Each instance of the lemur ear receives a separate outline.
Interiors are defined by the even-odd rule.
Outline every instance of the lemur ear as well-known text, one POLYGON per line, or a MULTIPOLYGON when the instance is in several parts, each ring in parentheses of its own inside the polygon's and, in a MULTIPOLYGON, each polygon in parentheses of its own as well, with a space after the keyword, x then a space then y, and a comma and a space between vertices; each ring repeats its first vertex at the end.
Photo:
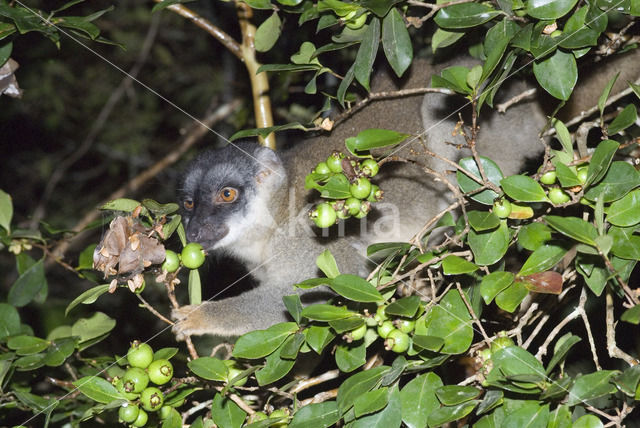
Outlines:
POLYGON ((257 172, 256 179, 257 183, 262 185, 267 183, 280 184, 286 180, 286 172, 283 164, 280 158, 275 151, 266 147, 260 147, 256 152, 256 157, 259 163, 258 174, 257 172))

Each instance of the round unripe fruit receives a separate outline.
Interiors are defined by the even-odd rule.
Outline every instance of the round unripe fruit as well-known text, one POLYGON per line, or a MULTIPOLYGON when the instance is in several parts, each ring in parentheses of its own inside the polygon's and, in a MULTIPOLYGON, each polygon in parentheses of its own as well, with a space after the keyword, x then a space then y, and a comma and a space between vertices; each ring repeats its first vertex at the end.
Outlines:
POLYGON ((345 207, 350 215, 353 216, 357 215, 360 212, 361 202, 359 199, 352 197, 345 199, 345 207))
POLYGON ((550 35, 551 38, 555 38, 563 34, 562 30, 554 30, 550 35))
POLYGON ((511 214, 512 208, 512 204, 507 200, 503 199, 494 202, 493 207, 493 213, 500 218, 507 218, 511 214))
POLYGON ((377 328, 378 335, 384 339, 386 339, 391 331, 396 330, 395 326, 393 325, 392 321, 388 320, 386 320, 377 328))
POLYGON ((586 166, 584 166, 577 169, 577 177, 580 183, 583 184, 586 182, 588 173, 588 167, 586 166))
POLYGON ((140 409, 138 415, 136 419, 132 424, 133 427, 144 427, 146 424, 148 420, 148 415, 144 410, 140 409))
POLYGON ((553 187, 555 188, 550 189, 548 195, 549 198, 553 204, 557 205, 565 203, 569 201, 570 197, 565 191, 558 187, 553 187))
POLYGON ((124 386, 123 380, 122 379, 118 379, 115 385, 114 385, 119 392, 127 399, 132 401, 138 399, 140 394, 136 393, 132 393, 125 391, 124 386))
POLYGON ((162 385, 168 382, 172 379, 173 375, 173 367, 170 361, 163 359, 159 359, 154 361, 149 365, 147 370, 149 378, 152 382, 158 385, 162 385))
POLYGON ((362 177, 357 179, 350 186, 350 191, 353 197, 360 199, 364 199, 368 197, 371 192, 371 186, 372 188, 371 182, 366 178, 362 177))
POLYGON ((178 254, 170 250, 166 250, 165 260, 160 268, 168 272, 175 272, 178 268, 180 264, 180 260, 178 254))
POLYGON ((364 337, 367 330, 367 326, 368 325, 364 324, 359 327, 353 330, 349 333, 351 338, 351 340, 355 341, 360 340, 364 337))
POLYGON ((119 410, 119 419, 124 422, 129 423, 133 423, 137 419, 139 412, 139 406, 128 403, 125 403, 119 410))
POLYGON ((165 405, 158 411, 158 415, 159 419, 163 420, 169 417, 173 408, 172 406, 165 405))
POLYGON ((186 245, 183 249, 181 253, 181 259, 184 266, 190 269, 196 269, 200 267, 204 263, 205 259, 205 255, 203 247, 198 243, 193 242, 186 245))
POLYGON ((378 324, 383 324, 381 323, 387 320, 388 320, 388 316, 386 315, 385 308, 386 310, 386 305, 382 305, 377 308, 375 316, 374 314, 374 319, 376 320, 378 324))
POLYGON ((361 168, 364 174, 369 177, 374 177, 379 171, 379 166, 377 162, 372 159, 365 159, 362 163, 361 168))
POLYGON ((147 387, 140 395, 140 401, 144 410, 151 411, 155 411, 159 410, 162 406, 164 401, 164 397, 160 389, 155 387, 147 387))
POLYGON ((328 166, 326 162, 319 162, 316 167, 315 166, 314 172, 318 174, 327 174, 331 173, 331 171, 328 166))
POLYGON ((555 170, 551 171, 548 171, 543 174, 540 178, 540 182, 547 185, 551 185, 555 183, 557 178, 557 174, 555 170))
POLYGON ((327 158, 326 163, 328 167, 331 172, 338 173, 343 172, 342 163, 342 159, 345 158, 343 154, 338 152, 334 152, 327 158))
POLYGON ((397 328, 397 329, 404 333, 408 333, 412 332, 415 328, 416 323, 415 320, 405 319, 399 319, 394 322, 397 328))
MULTIPOLYGON (((269 416, 269 418, 281 418, 288 417, 289 415, 287 411, 283 409, 275 409, 269 416)), ((270 426, 272 427, 279 428, 283 428, 288 426, 286 421, 284 421, 270 426)))
POLYGON ((265 412, 260 411, 256 412, 248 417, 247 423, 251 424, 257 422, 267 419, 268 417, 265 412))
POLYGON ((383 193, 384 193, 377 185, 373 185, 372 184, 370 193, 368 197, 367 196, 367 201, 372 202, 377 202, 383 199, 383 193))
POLYGON ((134 341, 131 347, 128 351, 127 355, 127 359, 130 366, 144 369, 148 367, 153 360, 153 350, 150 345, 138 341, 134 341))
POLYGON ((397 329, 393 329, 388 335, 385 342, 385 347, 397 353, 402 353, 407 351, 409 347, 410 343, 410 339, 407 333, 405 333, 397 329))
POLYGON ((516 345, 515 344, 512 339, 507 336, 497 336, 492 342, 490 348, 491 348, 491 352, 494 353, 503 348, 504 348, 516 345))
POLYGON ((125 392, 132 393, 141 393, 147 386, 149 382, 149 376, 144 369, 136 367, 130 367, 123 376, 122 380, 123 384, 123 388, 125 392))
POLYGON ((334 208, 328 203, 322 203, 317 205, 316 209, 311 212, 311 217, 314 221, 316 225, 321 228, 326 228, 331 226, 336 223, 337 218, 337 214, 334 208))

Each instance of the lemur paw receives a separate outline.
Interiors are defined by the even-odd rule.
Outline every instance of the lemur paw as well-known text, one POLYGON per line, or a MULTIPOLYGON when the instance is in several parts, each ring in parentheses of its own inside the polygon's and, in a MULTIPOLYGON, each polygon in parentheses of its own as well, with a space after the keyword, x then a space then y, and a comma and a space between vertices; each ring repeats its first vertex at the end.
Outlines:
POLYGON ((172 310, 172 318, 176 321, 172 328, 172 331, 175 335, 177 340, 181 341, 185 340, 187 336, 203 334, 202 329, 205 325, 200 309, 200 305, 186 305, 172 310))

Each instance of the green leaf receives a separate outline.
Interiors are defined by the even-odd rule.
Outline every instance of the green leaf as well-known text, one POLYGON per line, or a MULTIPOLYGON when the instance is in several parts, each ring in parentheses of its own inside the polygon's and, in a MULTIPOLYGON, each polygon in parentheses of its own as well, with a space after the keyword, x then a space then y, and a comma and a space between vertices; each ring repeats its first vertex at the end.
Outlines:
POLYGON ((614 161, 611 165, 601 181, 595 186, 588 189, 584 196, 589 200, 594 201, 601 195, 604 203, 614 201, 622 197, 634 188, 640 186, 640 174, 633 166, 626 162, 622 161, 614 161))
POLYGON ((556 167, 556 171, 558 180, 563 188, 565 188, 582 185, 582 182, 578 178, 576 174, 573 170, 562 163, 557 163, 556 167))
POLYGON ((53 340, 53 341, 47 350, 45 357, 43 361, 46 366, 53 367, 58 367, 65 363, 66 359, 72 355, 76 348, 76 339, 71 337, 64 337, 53 340))
POLYGON ((18 307, 23 307, 32 301, 41 291, 47 287, 47 282, 44 271, 43 258, 31 266, 20 275, 10 288, 8 295, 8 302, 12 305, 18 307))
POLYGON ((616 256, 621 258, 635 260, 640 260, 640 236, 633 234, 635 228, 621 228, 613 226, 609 230, 608 236, 613 239, 613 244, 610 251, 616 256))
POLYGON ((636 189, 626 195, 622 198, 612 203, 606 211, 607 213, 607 221, 614 225, 622 227, 635 225, 640 223, 640 189, 636 189))
POLYGON ((125 198, 119 198, 106 203, 99 208, 102 210, 108 210, 128 212, 133 212, 137 207, 142 204, 138 201, 134 200, 125 198))
POLYGON ((382 39, 383 49, 389 63, 398 77, 401 77, 410 65, 413 58, 413 50, 411 40, 403 19, 397 8, 393 8, 383 19, 382 28, 382 39))
POLYGON ((343 344, 338 345, 335 352, 335 360, 338 367, 342 372, 348 373, 353 371, 362 366, 366 363, 366 345, 363 340, 358 346, 343 344))
POLYGON ((386 386, 382 388, 373 390, 365 393, 356 399, 354 403, 354 412, 357 419, 363 416, 377 411, 383 408, 388 404, 389 390, 386 386))
POLYGON ((199 305, 202 301, 202 289, 200 277, 198 269, 190 269, 189 272, 188 285, 189 301, 191 305, 199 305))
POLYGON ((257 29, 255 35, 255 49, 259 52, 267 52, 274 46, 280 36, 282 24, 281 20, 276 11, 271 16, 264 21, 257 29))
POLYGON ((428 415, 432 413, 435 409, 439 408, 440 404, 435 394, 436 389, 443 386, 443 381, 434 373, 430 372, 418 376, 413 379, 404 386, 400 392, 402 407, 402 421, 410 428, 422 428, 427 426, 428 415))
POLYGON ((528 15, 541 20, 546 19, 551 20, 559 18, 565 15, 574 7, 578 0, 528 0, 526 10, 528 15))
POLYGON ((72 335, 80 337, 80 343, 89 341, 102 336, 111 331, 116 326, 116 321, 101 312, 97 312, 89 318, 81 318, 72 325, 72 335))
POLYGON ((437 28, 431 39, 431 48, 434 53, 438 48, 442 48, 447 47, 452 45, 462 38, 465 34, 464 32, 460 31, 457 32, 447 31, 440 28, 437 28))
POLYGON ((600 112, 600 118, 603 115, 606 102, 608 98, 612 88, 616 81, 620 73, 619 70, 609 81, 606 86, 603 90, 598 100, 598 108, 600 112))
POLYGON ((531 354, 527 351, 517 346, 511 346, 500 349, 492 354, 493 367, 487 376, 486 380, 489 385, 496 386, 510 391, 531 394, 539 393, 540 389, 535 383, 529 382, 517 382, 509 380, 519 377, 528 377, 542 381, 546 376, 542 364, 531 354))
POLYGON ((380 39, 380 20, 373 18, 365 31, 364 37, 358 50, 354 66, 354 74, 357 81, 369 92, 369 85, 370 75, 373 68, 373 64, 377 55, 378 47, 380 39))
POLYGON ((634 104, 629 104, 624 108, 608 126, 607 129, 610 135, 615 134, 625 129, 634 124, 637 119, 637 112, 636 108, 634 104))
POLYGON ((505 193, 511 198, 518 201, 527 202, 548 202, 548 199, 544 191, 538 182, 527 176, 523 175, 514 175, 505 178, 500 181, 500 184, 505 193))
POLYGON ((226 381, 228 377, 228 368, 221 359, 213 357, 200 357, 187 363, 188 368, 197 376, 203 379, 215 381, 226 381))
POLYGON ((469 230, 468 241, 469 245, 474 255, 474 260, 476 264, 484 266, 493 264, 502 259, 508 248, 510 240, 510 236, 509 229, 506 222, 501 222, 500 226, 492 231, 476 232, 473 230, 469 230))
POLYGON ((344 319, 334 320, 328 322, 333 329, 336 333, 340 334, 356 329, 364 324, 364 318, 360 316, 355 316, 353 317, 344 319))
MULTIPOLYGON (((229 141, 233 141, 239 139, 258 136, 265 137, 272 133, 279 132, 279 131, 295 129, 296 130, 308 131, 308 128, 297 122, 293 122, 288 124, 261 128, 257 128, 242 130, 235 133, 229 138, 229 141)), ((299 66, 293 65, 285 70, 286 66, 283 66, 281 70, 271 64, 267 65, 264 65, 259 68, 257 72, 266 71, 295 71, 316 70, 318 66, 309 66, 303 65, 299 66)))
POLYGON ((296 323, 300 324, 302 307, 300 296, 296 294, 292 295, 283 296, 283 301, 288 311, 296 323))
POLYGON ((391 8, 396 4, 401 2, 401 0, 362 0, 360 3, 363 7, 371 11, 381 18, 388 14, 391 8))
POLYGON ((587 414, 580 417, 573 423, 572 428, 602 428, 605 426, 600 419, 596 416, 592 414, 587 414))
POLYGON ((326 326, 321 326, 313 325, 305 330, 306 339, 307 343, 317 354, 321 354, 324 348, 332 341, 335 336, 331 331, 330 327, 326 326))
POLYGON ((340 415, 344 415, 353 405, 355 401, 358 397, 372 389, 380 379, 389 369, 389 367, 383 365, 371 369, 354 374, 342 383, 338 390, 337 397, 337 401, 340 415))
POLYGON ((453 406, 475 399, 480 395, 481 391, 476 388, 471 386, 449 385, 444 385, 436 390, 436 395, 440 402, 445 406, 453 406))
POLYGON ((440 75, 432 75, 432 87, 439 88, 446 88, 459 93, 467 95, 472 93, 474 91, 467 85, 467 76, 469 72, 469 68, 462 66, 451 66, 443 70, 440 75))
POLYGON ((563 259, 568 250, 562 246, 549 244, 540 247, 533 252, 526 261, 519 272, 517 276, 525 276, 540 272, 543 272, 550 269, 563 259))
POLYGON ((436 15, 434 20, 439 27, 451 29, 458 29, 474 27, 489 21, 501 13, 485 3, 466 3, 464 4, 455 4, 441 9, 436 15))
POLYGON ((220 428, 239 428, 243 425, 246 415, 246 414, 238 405, 228 398, 219 393, 215 394, 211 407, 211 416, 216 425, 220 428))
POLYGON ((444 345, 440 351, 442 354, 459 354, 467 351, 472 342, 473 336, 473 330, 471 322, 471 317, 466 306, 457 289, 452 289, 442 298, 437 306, 432 307, 426 315, 425 320, 426 329, 424 335, 440 337, 444 340, 444 345))
POLYGON ((572 406, 579 404, 585 401, 594 399, 599 397, 603 397, 615 393, 616 389, 615 385, 610 382, 612 378, 620 373, 618 370, 601 370, 578 377, 569 391, 567 405, 572 406))
POLYGON ((0 303, 0 341, 3 341, 6 337, 11 336, 17 334, 21 331, 20 326, 20 317, 18 311, 11 305, 4 303, 0 303))
POLYGON ((330 287, 337 293, 348 299, 358 302, 377 302, 383 300, 383 297, 377 289, 367 281, 359 276, 347 274, 341 274, 333 279, 331 282, 330 287))
POLYGON ((413 338, 413 347, 417 350, 424 349, 436 352, 440 351, 444 344, 444 340, 440 337, 430 336, 418 334, 414 334, 412 338, 413 338))
POLYGON ((571 413, 566 405, 561 405, 556 408, 556 410, 550 414, 548 423, 547 428, 572 428, 572 424, 571 413))
POLYGON ((498 307, 512 314, 518 306, 528 294, 528 290, 522 282, 516 281, 504 289, 495 297, 495 301, 498 307))
POLYGON ((624 311, 620 318, 622 321, 633 324, 637 325, 640 324, 640 305, 636 305, 624 311))
POLYGON ((546 371, 547 374, 550 374, 555 366, 565 359, 570 349, 576 344, 581 341, 581 338, 570 333, 568 333, 559 338, 554 347, 554 352, 553 356, 549 362, 546 371))
POLYGON ((320 403, 313 403, 300 408, 294 415, 292 420, 289 424, 289 428, 305 428, 310 427, 327 428, 334 425, 340 418, 336 401, 331 400, 320 403))
POLYGON ((420 297, 415 295, 401 298, 390 304, 385 308, 385 313, 389 315, 401 316, 402 317, 413 318, 417 312, 420 305, 420 297))
MULTIPOLYGON (((10 226, 13 214, 13 210, 12 199, 10 195, 0 189, 0 226, 4 228, 8 232, 12 231, 11 230, 10 226)), ((0 63, 1 66, 1 60, 0 63)))
POLYGON ((564 123, 558 119, 553 119, 553 125, 556 132, 556 137, 560 142, 563 148, 564 152, 573 157, 573 145, 571 136, 569 131, 564 123))
POLYGON ((541 61, 534 62, 533 67, 534 74, 539 84, 550 94, 556 98, 564 101, 568 100, 577 81, 577 66, 575 58, 572 53, 566 53, 560 50, 556 50, 551 56, 541 61))
POLYGON ((365 152, 374 149, 392 146, 401 143, 410 135, 391 130, 371 128, 359 132, 357 136, 348 138, 345 140, 345 144, 348 150, 354 155, 358 156, 360 152, 365 152))
POLYGON ((345 99, 347 96, 347 91, 349 87, 352 83, 355 77, 355 62, 349 69, 345 75, 336 92, 336 96, 341 107, 345 108, 345 99))
POLYGON ((455 275, 469 273, 476 271, 479 267, 477 265, 462 258, 458 256, 453 255, 449 255, 444 259, 442 263, 443 271, 445 275, 455 275))
POLYGON ((24 355, 29 355, 38 353, 48 348, 49 346, 49 341, 36 337, 28 335, 18 335, 10 338, 7 342, 7 347, 12 350, 15 350, 17 355, 23 356, 24 355))
POLYGON ((293 367, 295 360, 281 358, 280 352, 274 352, 266 358, 265 365, 262 369, 256 371, 255 375, 259 385, 262 386, 269 384, 278 380, 285 376, 293 367))
MULTIPOLYGON (((270 354, 274 351, 285 341, 287 337, 296 332, 298 328, 297 324, 293 322, 286 322, 273 325, 265 330, 258 330, 247 333, 238 338, 234 347, 233 356, 237 358, 243 358, 254 359, 261 358, 270 354)), ((304 310, 302 315, 304 316, 304 310)))
POLYGON ((626 369, 619 375, 615 377, 613 381, 618 388, 625 394, 631 397, 635 397, 636 391, 638 387, 640 380, 640 365, 635 365, 626 369))
POLYGON ((596 245, 597 230, 593 225, 577 217, 567 217, 547 215, 544 218, 547 224, 561 233, 575 240, 592 246, 596 245))
POLYGON ((433 427, 440 426, 463 418, 472 412, 474 408, 478 405, 479 401, 476 400, 467 402, 454 406, 444 406, 437 409, 428 416, 428 426, 433 427))
POLYGON ((354 428, 371 428, 375 427, 394 428, 400 428, 402 422, 401 403, 400 393, 397 386, 394 386, 389 393, 387 406, 381 411, 356 419, 352 426, 354 428))
POLYGON ((545 243, 551 239, 552 230, 546 224, 535 222, 523 226, 518 233, 518 243, 524 248, 530 251, 534 251, 545 243))
POLYGON ((72 382, 75 387, 84 395, 93 400, 100 403, 107 404, 115 400, 123 400, 124 398, 108 380, 95 376, 86 376, 72 382))
POLYGON ((479 291, 484 300, 487 305, 490 304, 497 294, 511 285, 515 279, 515 275, 511 272, 497 271, 489 274, 483 277, 479 287, 479 291))
POLYGON ((500 220, 497 215, 491 212, 487 211, 481 211, 473 210, 467 212, 467 216, 469 221, 470 226, 477 232, 493 229, 499 226, 500 220))
POLYGON ((65 310, 65 316, 67 316, 69 312, 79 304, 89 304, 94 303, 97 299, 99 297, 108 291, 110 286, 109 284, 104 284, 92 288, 84 292, 73 300, 67 307, 65 310))
POLYGON ((507 415, 503 422, 503 426, 516 427, 546 427, 549 415, 549 404, 544 404, 536 402, 525 402, 518 408, 507 415))
MULTIPOLYGON (((482 166, 489 181, 499 186, 503 176, 502 172, 495 162, 488 158, 480 157, 482 166)), ((468 193, 474 191, 482 186, 458 170, 456 176, 459 187, 463 192, 468 193)), ((469 196, 470 198, 485 205, 492 205, 498 194, 491 190, 487 189, 469 196)), ((473 157, 468 157, 460 160, 459 165, 480 179, 481 174, 473 157)))
POLYGON ((316 262, 317 267, 329 278, 334 278, 341 274, 340 273, 335 259, 329 250, 327 249, 317 257, 316 262))
POLYGON ((585 183, 585 187, 589 187, 591 184, 596 183, 605 175, 619 146, 618 142, 611 140, 604 140, 598 144, 593 154, 588 168, 587 179, 585 183))
POLYGON ((280 357, 286 359, 290 359, 294 360, 296 359, 301 347, 305 341, 305 335, 301 333, 296 333, 287 338, 280 349, 280 357))
POLYGON ((356 314, 344 307, 338 307, 328 304, 314 304, 304 308, 301 315, 311 320, 322 321, 328 321, 342 319, 354 316, 356 314))

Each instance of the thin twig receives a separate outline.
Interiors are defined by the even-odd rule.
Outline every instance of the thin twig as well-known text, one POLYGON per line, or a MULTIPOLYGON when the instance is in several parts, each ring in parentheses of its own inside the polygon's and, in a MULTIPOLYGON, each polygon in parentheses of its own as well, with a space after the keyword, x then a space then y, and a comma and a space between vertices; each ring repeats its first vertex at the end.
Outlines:
POLYGON ((618 358, 623 360, 631 366, 637 365, 639 361, 621 350, 617 346, 615 336, 615 322, 613 306, 613 298, 610 290, 607 287, 606 298, 606 319, 607 331, 606 335, 607 339, 607 348, 609 356, 613 358, 618 358))

